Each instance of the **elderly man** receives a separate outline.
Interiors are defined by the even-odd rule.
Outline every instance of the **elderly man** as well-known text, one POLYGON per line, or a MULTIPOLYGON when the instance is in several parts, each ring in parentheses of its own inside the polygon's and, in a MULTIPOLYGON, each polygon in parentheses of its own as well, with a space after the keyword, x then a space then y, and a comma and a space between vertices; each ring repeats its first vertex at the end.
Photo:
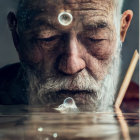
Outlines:
POLYGON ((79 109, 87 111, 92 110, 100 111, 107 110, 112 107, 118 90, 120 77, 121 65, 121 59, 120 55, 121 51, 122 43, 125 39, 126 33, 134 13, 130 9, 121 14, 122 4, 123 6, 123 0, 20 0, 16 16, 14 13, 10 12, 8 16, 8 22, 12 35, 14 43, 20 58, 20 63, 7 66, 0 70, 0 104, 4 104, 8 105, 15 104, 28 104, 37 105, 35 104, 52 105, 55 107, 62 103, 65 98, 72 97, 79 109))

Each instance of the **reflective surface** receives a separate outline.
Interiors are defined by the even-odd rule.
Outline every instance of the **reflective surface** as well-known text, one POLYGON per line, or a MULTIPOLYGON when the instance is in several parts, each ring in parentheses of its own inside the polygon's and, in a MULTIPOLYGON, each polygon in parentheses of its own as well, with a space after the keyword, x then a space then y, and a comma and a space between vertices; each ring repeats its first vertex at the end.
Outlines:
POLYGON ((79 113, 60 113, 55 110, 53 112, 42 106, 38 107, 16 106, 0 106, 0 140, 139 140, 139 134, 138 130, 139 124, 139 120, 138 113, 123 113, 119 110, 116 111, 116 113, 111 112, 105 113, 98 112, 94 113, 89 112, 79 113))

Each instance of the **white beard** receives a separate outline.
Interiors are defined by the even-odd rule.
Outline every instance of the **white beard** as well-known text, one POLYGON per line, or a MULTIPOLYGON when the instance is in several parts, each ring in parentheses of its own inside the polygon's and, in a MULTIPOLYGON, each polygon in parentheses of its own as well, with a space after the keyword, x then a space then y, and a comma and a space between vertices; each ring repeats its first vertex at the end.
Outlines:
POLYGON ((85 69, 78 74, 77 76, 73 77, 72 76, 66 77, 58 74, 48 73, 47 79, 45 83, 41 84, 40 84, 39 80, 33 72, 26 68, 27 75, 29 83, 30 105, 31 104, 47 104, 46 99, 44 102, 44 95, 55 92, 61 90, 85 90, 94 92, 95 96, 91 99, 94 103, 94 108, 96 108, 96 111, 109 111, 110 107, 112 108, 116 94, 117 93, 119 84, 121 67, 121 55, 120 57, 121 49, 121 43, 119 43, 119 47, 115 47, 117 48, 114 55, 113 54, 112 62, 113 63, 109 64, 108 73, 105 77, 105 79, 99 82, 96 81, 89 73, 86 69, 85 69))
POLYGON ((120 41, 119 45, 120 43, 119 47, 118 47, 113 59, 112 64, 102 84, 101 91, 100 89, 101 96, 98 103, 98 111, 110 111, 108 110, 112 111, 113 107, 113 105, 115 101, 117 94, 118 91, 120 87, 122 79, 121 75, 120 75, 122 70, 121 68, 122 64, 121 57, 121 52, 122 44, 120 41))

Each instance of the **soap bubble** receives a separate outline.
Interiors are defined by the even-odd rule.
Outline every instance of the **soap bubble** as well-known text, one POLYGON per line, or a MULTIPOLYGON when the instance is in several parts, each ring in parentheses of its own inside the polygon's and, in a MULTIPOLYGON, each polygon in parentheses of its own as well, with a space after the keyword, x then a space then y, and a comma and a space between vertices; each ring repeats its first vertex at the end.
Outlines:
POLYGON ((55 109, 61 112, 62 113, 66 113, 75 112, 79 112, 78 108, 77 107, 73 98, 69 97, 65 99, 63 103, 64 104, 59 105, 59 107, 55 109))
POLYGON ((43 130, 42 126, 41 128, 40 126, 38 129, 39 132, 42 132, 43 130))
POLYGON ((53 135, 54 138, 57 138, 58 136, 57 132, 56 134, 55 132, 53 135))
POLYGON ((65 99, 63 104, 66 106, 67 104, 67 106, 71 106, 75 105, 75 100, 74 102, 73 98, 69 97, 65 99))
POLYGON ((73 17, 70 13, 66 12, 61 12, 58 16, 58 20, 61 25, 66 26, 70 25, 73 19, 73 17))

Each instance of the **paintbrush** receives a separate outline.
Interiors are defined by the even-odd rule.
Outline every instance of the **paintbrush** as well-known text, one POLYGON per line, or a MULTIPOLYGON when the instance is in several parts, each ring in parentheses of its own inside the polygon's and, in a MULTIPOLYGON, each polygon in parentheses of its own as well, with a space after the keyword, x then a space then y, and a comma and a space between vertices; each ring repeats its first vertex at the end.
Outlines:
POLYGON ((125 76, 123 82, 119 91, 118 96, 115 103, 115 107, 118 108, 119 108, 122 102, 128 87, 130 82, 135 69, 137 63, 139 58, 139 55, 136 49, 135 51, 131 61, 125 76))

